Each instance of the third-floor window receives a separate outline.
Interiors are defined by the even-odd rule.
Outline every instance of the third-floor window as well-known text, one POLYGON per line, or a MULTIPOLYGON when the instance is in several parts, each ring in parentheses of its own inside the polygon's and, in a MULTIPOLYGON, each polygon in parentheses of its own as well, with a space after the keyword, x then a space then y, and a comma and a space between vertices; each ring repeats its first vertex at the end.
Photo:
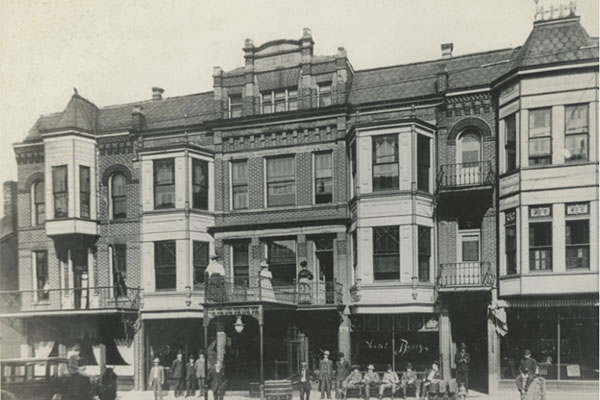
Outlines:
POLYGON ((193 191, 192 208, 204 210, 208 209, 209 186, 208 165, 207 161, 197 159, 193 158, 192 161, 192 183, 193 191))
POLYGON ((267 207, 295 205, 296 190, 295 173, 295 156, 290 156, 267 159, 267 207))
POLYGON ((390 135, 384 135, 374 136, 372 140, 373 156, 372 155, 373 171, 373 191, 399 189, 399 172, 398 157, 397 134, 390 135))
POLYGON ((173 158, 166 159, 154 160, 153 164, 154 174, 154 199, 155 201, 154 208, 159 209, 175 208, 175 185, 174 162, 173 158))
POLYGON ((293 111, 298 109, 298 92, 296 88, 292 88, 288 89, 283 89, 275 91, 262 92, 261 97, 262 113, 267 114, 288 111, 293 111))
POLYGON ((90 168, 86 166, 79 166, 80 190, 80 218, 90 218, 90 168))
POLYGON ((318 204, 330 203, 333 201, 332 190, 332 155, 331 151, 326 153, 319 153, 315 154, 315 203, 318 204))
POLYGON ((228 114, 229 118, 238 118, 242 116, 243 101, 242 98, 241 94, 237 94, 239 95, 230 95, 228 98, 228 114))
POLYGON ((399 226, 390 226, 388 227, 379 227, 373 228, 373 272, 375 280, 394 280, 400 279, 399 226))
POLYGON ((328 106, 332 104, 332 87, 330 81, 329 83, 319 84, 318 87, 318 107, 324 107, 328 106))
POLYGON ((52 183, 54 206, 54 219, 67 218, 68 216, 68 192, 67 165, 59 166, 52 167, 52 183))
POLYGON ((552 160, 552 144, 551 113, 551 108, 529 110, 529 165, 542 165, 551 164, 552 160))
POLYGON ((232 205, 233 209, 248 209, 248 183, 247 160, 241 160, 231 162, 232 188, 232 205))
POLYGON ((578 105, 565 106, 565 150, 564 152, 565 162, 583 161, 588 159, 588 104, 582 104, 578 105))
POLYGON ((417 189, 423 191, 430 192, 430 178, 429 180, 431 162, 430 158, 430 138, 422 135, 417 135, 417 189))

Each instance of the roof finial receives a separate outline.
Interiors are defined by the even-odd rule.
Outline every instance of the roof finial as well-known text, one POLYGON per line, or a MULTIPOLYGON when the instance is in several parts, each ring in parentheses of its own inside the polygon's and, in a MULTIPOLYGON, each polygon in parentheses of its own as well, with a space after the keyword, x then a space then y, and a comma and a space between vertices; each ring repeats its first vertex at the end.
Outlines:
POLYGON ((78 96, 78 92, 77 88, 74 87, 73 89, 74 91, 74 95, 77 96, 78 96))

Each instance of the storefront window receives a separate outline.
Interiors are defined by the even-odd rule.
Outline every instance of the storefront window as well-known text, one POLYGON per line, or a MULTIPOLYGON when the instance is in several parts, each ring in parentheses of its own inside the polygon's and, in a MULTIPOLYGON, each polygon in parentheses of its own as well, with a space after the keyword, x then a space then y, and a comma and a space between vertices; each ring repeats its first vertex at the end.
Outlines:
POLYGON ((599 380, 599 375, 598 370, 599 366, 598 351, 599 337, 597 309, 591 308, 569 308, 561 309, 560 334, 560 376, 561 380, 599 380))

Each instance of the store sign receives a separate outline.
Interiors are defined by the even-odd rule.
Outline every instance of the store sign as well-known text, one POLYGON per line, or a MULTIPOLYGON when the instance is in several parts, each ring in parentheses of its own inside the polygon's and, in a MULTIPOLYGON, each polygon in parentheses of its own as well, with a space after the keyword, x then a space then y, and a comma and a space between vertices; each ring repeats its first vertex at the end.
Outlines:
POLYGON ((567 377, 579 377, 581 376, 579 364, 572 364, 566 366, 567 377))
POLYGON ((551 217, 552 215, 551 210, 551 206, 547 205, 548 206, 539 206, 531 207, 529 208, 530 214, 530 218, 536 218, 551 217))
MULTIPOLYGON (((395 344, 395 348, 393 352, 395 355, 416 354, 422 354, 427 352, 430 350, 428 346, 422 344, 416 343, 410 343, 408 339, 403 338, 399 338, 395 344)), ((392 345, 391 341, 383 341, 375 339, 369 339, 364 342, 368 350, 375 351, 388 351, 392 350, 392 345)))
POLYGON ((566 215, 572 216, 573 215, 585 215, 589 214, 589 203, 575 203, 573 204, 567 204, 566 207, 566 215))

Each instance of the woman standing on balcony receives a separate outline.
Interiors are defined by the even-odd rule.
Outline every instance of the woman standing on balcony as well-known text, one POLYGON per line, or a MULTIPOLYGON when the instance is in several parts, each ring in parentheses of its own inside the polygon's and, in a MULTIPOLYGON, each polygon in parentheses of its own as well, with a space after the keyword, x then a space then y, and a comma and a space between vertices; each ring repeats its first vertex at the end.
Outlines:
POLYGON ((271 272, 268 268, 268 262, 265 260, 260 263, 261 269, 259 276, 261 290, 261 294, 262 300, 267 301, 275 301, 275 297, 272 284, 272 279, 273 277, 271 272))
POLYGON ((311 304, 311 284, 313 279, 313 275, 307 268, 307 261, 305 260, 300 261, 301 270, 298 274, 299 296, 299 302, 302 304, 311 304))
POLYGON ((207 289, 208 287, 208 296, 209 300, 216 301, 227 301, 227 295, 225 289, 225 271, 223 265, 219 261, 219 256, 216 254, 212 254, 210 263, 206 269, 206 273, 208 276, 207 289))

